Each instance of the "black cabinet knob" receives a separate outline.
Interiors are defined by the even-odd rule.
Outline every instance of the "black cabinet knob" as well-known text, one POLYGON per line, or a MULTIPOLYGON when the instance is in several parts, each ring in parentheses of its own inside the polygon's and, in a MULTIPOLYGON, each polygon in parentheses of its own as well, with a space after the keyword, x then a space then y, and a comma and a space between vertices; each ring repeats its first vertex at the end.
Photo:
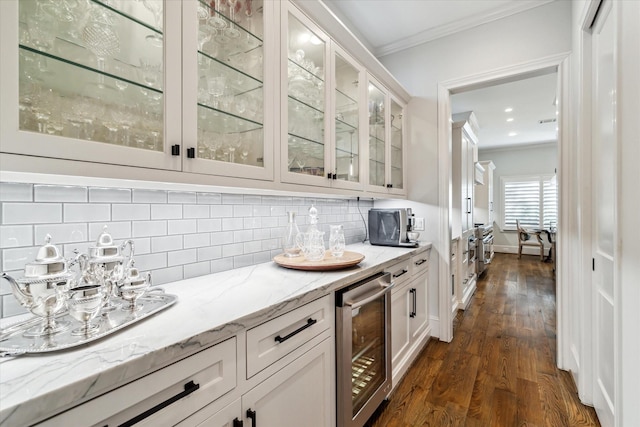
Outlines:
POLYGON ((176 144, 171 146, 171 152, 172 156, 179 156, 180 154, 180 145, 176 144))

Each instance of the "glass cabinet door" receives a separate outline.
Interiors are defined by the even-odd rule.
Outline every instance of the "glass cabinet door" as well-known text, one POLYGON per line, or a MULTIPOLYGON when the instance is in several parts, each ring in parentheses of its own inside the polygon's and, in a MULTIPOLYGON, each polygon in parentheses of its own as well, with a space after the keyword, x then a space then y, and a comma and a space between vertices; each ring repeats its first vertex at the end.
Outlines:
POLYGON ((404 177, 403 166, 404 162, 403 147, 403 107, 391 97, 390 108, 390 178, 391 190, 403 190, 404 186, 404 177))
POLYGON ((265 5, 263 0, 198 0, 185 3, 185 40, 198 37, 183 48, 188 53, 189 64, 185 65, 185 104, 185 117, 195 116, 195 124, 187 117, 185 133, 188 147, 185 169, 199 172, 258 178, 272 178, 271 154, 265 155, 265 49, 265 5), (265 169, 265 156, 269 164, 265 169), (192 97, 192 89, 198 91, 192 97))
POLYGON ((360 145, 361 138, 360 134, 361 124, 361 119, 364 113, 361 91, 363 85, 362 76, 363 71, 343 52, 334 46, 335 52, 333 56, 334 76, 334 107, 335 111, 334 134, 334 173, 332 177, 335 181, 335 186, 350 188, 359 188, 361 181, 360 168, 361 164, 360 145))
POLYGON ((3 5, 3 26, 7 22, 6 36, 16 42, 3 41, 3 53, 10 62, 13 57, 16 63, 3 68, 2 87, 9 87, 11 80, 17 89, 17 105, 7 109, 8 116, 2 120, 10 129, 2 132, 14 132, 12 142, 21 144, 18 152, 55 157, 146 166, 176 167, 175 161, 165 161, 165 148, 168 144, 164 105, 169 102, 165 85, 165 3, 161 0, 147 0, 136 2, 121 0, 102 1, 98 0, 70 1, 38 0, 21 0, 3 5), (10 49, 11 45, 18 47, 16 57, 10 49))
POLYGON ((385 115, 386 107, 386 93, 374 83, 370 81, 368 87, 368 105, 369 127, 369 184, 376 187, 386 187, 386 137, 386 119, 385 115))
POLYGON ((283 98, 286 103, 283 107, 284 123, 286 123, 286 142, 282 140, 283 148, 283 179, 290 182, 327 185, 327 160, 331 154, 326 143, 327 126, 325 119, 327 104, 326 72, 329 40, 321 31, 292 6, 287 4, 284 17, 286 24, 283 34, 286 45, 282 54, 286 56, 286 76, 283 82, 283 98))

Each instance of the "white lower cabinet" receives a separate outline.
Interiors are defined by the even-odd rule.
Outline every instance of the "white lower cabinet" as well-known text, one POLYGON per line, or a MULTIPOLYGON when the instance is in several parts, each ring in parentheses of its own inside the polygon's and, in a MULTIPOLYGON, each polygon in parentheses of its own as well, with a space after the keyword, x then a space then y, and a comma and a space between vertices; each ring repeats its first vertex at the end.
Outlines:
POLYGON ((414 256, 411 261, 411 268, 413 273, 410 279, 392 291, 391 304, 392 352, 392 385, 394 389, 429 337, 428 320, 428 302, 427 298, 428 288, 428 263, 429 251, 414 256))
POLYGON ((43 422, 38 426, 70 426, 74 425, 99 426, 159 426, 174 425, 236 387, 237 383, 236 372, 236 336, 181 360, 153 373, 60 414, 43 422))

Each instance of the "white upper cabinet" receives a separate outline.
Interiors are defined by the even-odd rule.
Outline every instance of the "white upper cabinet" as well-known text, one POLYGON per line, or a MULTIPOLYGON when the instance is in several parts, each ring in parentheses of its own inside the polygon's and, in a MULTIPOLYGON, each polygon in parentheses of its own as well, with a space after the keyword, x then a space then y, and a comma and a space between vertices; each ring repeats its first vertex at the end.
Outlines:
POLYGON ((405 179, 406 181, 404 139, 404 106, 398 101, 378 82, 373 77, 369 76, 367 89, 368 123, 368 190, 374 192, 390 194, 406 194, 405 179))
POLYGON ((277 66, 275 58, 274 3, 261 0, 217 0, 211 1, 189 0, 183 2, 183 154, 185 171, 259 179, 273 180, 273 137, 275 117, 272 105, 276 75, 273 71, 277 66))
POLYGON ((0 53, 3 59, 0 69, 0 87, 3 97, 1 104, 1 136, 3 152, 106 163, 180 170, 180 156, 171 156, 171 146, 181 143, 180 61, 166 61, 165 58, 181 58, 180 38, 181 24, 179 19, 164 19, 171 16, 181 16, 180 2, 149 0, 142 2, 117 1, 111 2, 52 2, 22 0, 1 2, 2 40, 0 44, 0 53))
MULTIPOLYGON (((403 104, 393 97, 388 88, 399 87, 394 80, 388 86, 368 77, 361 60, 376 68, 380 64, 358 50, 357 60, 335 40, 293 2, 258 0, 90 0, 84 1, 0 0, 2 31, 0 77, 0 125, 0 153, 154 169, 153 179, 264 188, 269 185, 255 180, 275 182, 274 189, 292 190, 311 186, 337 190, 342 194, 370 191, 380 194, 406 194, 403 104), (161 171, 188 172, 178 177, 161 171), (219 179, 213 181, 203 175, 216 175, 219 179)), ((101 167, 94 172, 100 176, 139 179, 140 170, 101 167)), ((65 162, 39 162, 34 172, 78 173, 65 162)), ((335 34, 335 18, 319 17, 335 34)))

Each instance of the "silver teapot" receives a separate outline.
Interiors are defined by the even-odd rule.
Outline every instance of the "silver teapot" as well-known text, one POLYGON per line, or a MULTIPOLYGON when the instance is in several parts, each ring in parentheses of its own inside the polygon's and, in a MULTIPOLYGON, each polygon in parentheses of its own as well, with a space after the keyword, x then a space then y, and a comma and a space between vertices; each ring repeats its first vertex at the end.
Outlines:
POLYGON ((2 277, 10 283, 13 294, 21 305, 27 308, 32 314, 44 318, 43 324, 34 328, 25 331, 24 336, 46 336, 68 329, 69 322, 56 322, 55 315, 65 307, 68 290, 74 286, 76 273, 69 270, 70 264, 61 254, 58 248, 51 243, 51 236, 46 234, 45 243, 38 251, 35 261, 25 265, 24 277, 15 279, 3 272, 2 277))

